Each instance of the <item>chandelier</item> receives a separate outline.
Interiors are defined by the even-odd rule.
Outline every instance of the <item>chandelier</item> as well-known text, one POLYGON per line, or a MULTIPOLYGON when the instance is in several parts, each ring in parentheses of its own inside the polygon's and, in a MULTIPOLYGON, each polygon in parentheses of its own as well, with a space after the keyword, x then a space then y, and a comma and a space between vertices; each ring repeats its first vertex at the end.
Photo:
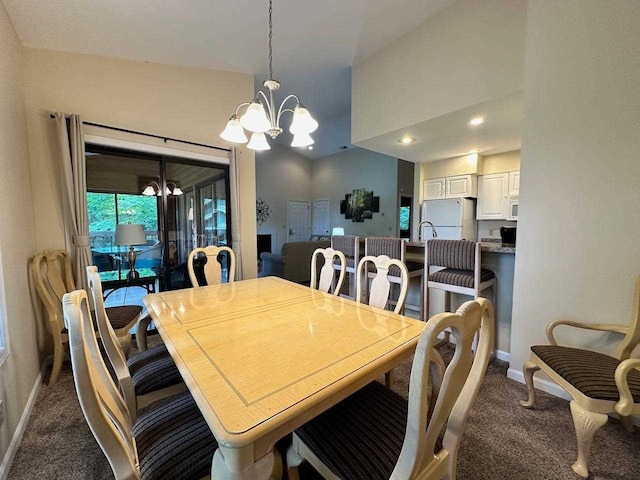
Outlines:
POLYGON ((268 95, 259 89, 252 101, 241 103, 230 118, 224 130, 219 136, 223 139, 233 143, 243 144, 248 142, 247 147, 254 150, 267 150, 271 148, 264 134, 269 134, 273 140, 284 130, 280 127, 280 118, 283 113, 290 112, 294 115, 289 129, 293 136, 291 147, 304 147, 315 143, 310 134, 318 128, 318 123, 312 116, 296 95, 292 94, 287 96, 282 102, 277 110, 274 98, 274 92, 280 88, 280 83, 273 79, 272 58, 273 51, 272 46, 272 0, 269 0, 269 79, 264 82, 264 86, 268 91, 268 95), (290 99, 294 99, 296 103, 293 109, 283 107, 290 99), (251 133, 250 141, 246 136, 245 130, 251 133), (246 106, 244 114, 240 116, 239 111, 246 106))
MULTIPOLYGON (((162 196, 162 190, 159 184, 154 181, 150 181, 145 187, 141 193, 142 195, 147 196, 162 196)), ((184 192, 177 186, 175 182, 167 182, 166 187, 165 194, 168 196, 178 196, 183 194, 184 192)))

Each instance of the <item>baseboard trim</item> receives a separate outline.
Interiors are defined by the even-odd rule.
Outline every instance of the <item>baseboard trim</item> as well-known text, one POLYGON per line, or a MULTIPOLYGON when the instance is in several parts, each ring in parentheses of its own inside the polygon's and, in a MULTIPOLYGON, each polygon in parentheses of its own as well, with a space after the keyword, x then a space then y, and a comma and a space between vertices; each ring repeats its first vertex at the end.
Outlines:
POLYGON ((36 379, 22 415, 15 431, 4 458, 0 466, 0 480, 6 480, 14 458, 20 445, 22 438, 24 434, 36 400, 42 384, 44 373, 46 370, 46 360, 36 379))
POLYGON ((497 350, 494 350, 495 356, 497 359, 508 363, 510 362, 510 354, 511 353, 495 349, 497 350))
MULTIPOLYGON (((534 376, 534 387, 537 389, 558 397, 569 401, 572 400, 571 396, 567 394, 565 390, 552 381, 534 376)), ((522 371, 511 368, 510 367, 507 372, 507 377, 520 383, 525 383, 524 375, 522 371)))

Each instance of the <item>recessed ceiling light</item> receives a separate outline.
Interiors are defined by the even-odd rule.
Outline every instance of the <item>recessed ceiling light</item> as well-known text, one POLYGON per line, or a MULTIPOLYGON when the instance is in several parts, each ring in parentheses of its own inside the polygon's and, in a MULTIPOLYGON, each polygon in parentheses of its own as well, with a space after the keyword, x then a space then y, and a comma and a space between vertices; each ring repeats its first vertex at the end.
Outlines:
POLYGON ((308 150, 313 150, 314 148, 311 144, 309 147, 308 145, 308 150))
POLYGON ((476 154, 480 152, 481 151, 477 149, 473 149, 468 151, 468 154, 476 154))
POLYGON ((408 145, 413 143, 417 140, 415 138, 407 135, 397 140, 397 144, 398 143, 405 145, 408 145))
POLYGON ((486 118, 484 117, 473 117, 468 123, 468 125, 473 126, 478 126, 486 122, 486 118))

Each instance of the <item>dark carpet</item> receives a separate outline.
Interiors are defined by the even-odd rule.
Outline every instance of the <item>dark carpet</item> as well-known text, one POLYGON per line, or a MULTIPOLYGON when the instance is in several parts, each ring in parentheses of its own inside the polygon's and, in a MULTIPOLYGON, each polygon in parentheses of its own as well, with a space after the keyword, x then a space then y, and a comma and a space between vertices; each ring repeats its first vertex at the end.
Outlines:
MULTIPOLYGON (((568 402, 541 392, 538 396, 535 410, 527 410, 519 406, 518 401, 526 397, 525 386, 506 378, 506 364, 495 360, 489 368, 478 398, 471 412, 461 447, 457 471, 459 480, 509 479, 574 480, 579 478, 569 469, 577 454, 575 435, 568 402)), ((83 417, 76 396, 69 364, 65 364, 60 380, 55 386, 42 386, 22 442, 8 476, 9 480, 38 478, 55 479, 112 479, 113 475, 107 461, 93 437, 83 417)), ((590 466, 591 479, 640 480, 640 433, 627 433, 618 420, 611 420, 596 433, 591 456, 590 466)), ((395 390, 406 397, 411 364, 408 360, 394 370, 395 390)), ((306 466, 301 469, 301 477, 305 480, 320 478, 310 467, 306 466)), ((440 350, 447 361, 452 352, 447 346, 440 350)), ((158 343, 158 336, 150 337, 150 344, 158 343)))

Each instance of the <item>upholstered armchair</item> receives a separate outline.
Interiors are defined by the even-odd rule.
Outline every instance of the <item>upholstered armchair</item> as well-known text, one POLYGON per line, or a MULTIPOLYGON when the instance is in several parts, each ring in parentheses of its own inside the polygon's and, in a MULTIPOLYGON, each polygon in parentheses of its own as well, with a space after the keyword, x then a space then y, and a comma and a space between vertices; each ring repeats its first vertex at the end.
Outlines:
POLYGON ((574 422, 578 446, 578 457, 571 470, 585 478, 589 475, 587 465, 594 433, 607 422, 609 413, 618 413, 622 421, 628 429, 633 429, 630 416, 640 414, 640 358, 628 358, 640 341, 640 277, 637 278, 630 325, 602 324, 591 324, 570 320, 557 320, 547 325, 546 332, 550 344, 532 346, 530 360, 524 364, 523 369, 529 395, 528 400, 519 402, 526 408, 532 408, 535 401, 535 391, 533 381, 533 374, 540 369, 566 391, 573 399, 569 404, 574 422), (607 355, 589 350, 558 345, 554 331, 561 326, 607 332, 614 332, 624 336, 618 345, 613 356, 607 355))

